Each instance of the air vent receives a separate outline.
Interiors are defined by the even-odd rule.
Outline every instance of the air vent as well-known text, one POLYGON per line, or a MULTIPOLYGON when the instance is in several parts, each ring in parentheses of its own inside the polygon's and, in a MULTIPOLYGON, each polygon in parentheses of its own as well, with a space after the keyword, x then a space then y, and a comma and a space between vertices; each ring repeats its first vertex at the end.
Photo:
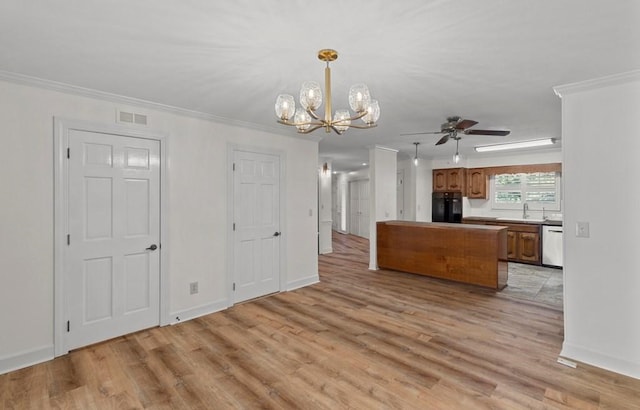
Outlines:
POLYGON ((117 110, 117 122, 122 123, 129 124, 133 124, 145 126, 148 124, 148 118, 146 114, 137 113, 124 111, 120 110, 117 110))

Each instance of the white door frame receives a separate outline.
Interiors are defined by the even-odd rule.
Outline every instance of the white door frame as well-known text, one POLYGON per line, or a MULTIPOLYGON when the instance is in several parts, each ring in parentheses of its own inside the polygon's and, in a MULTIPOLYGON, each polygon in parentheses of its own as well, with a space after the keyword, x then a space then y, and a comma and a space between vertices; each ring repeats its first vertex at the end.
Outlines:
POLYGON ((64 334, 66 330, 64 323, 64 255, 68 222, 68 163, 66 159, 69 142, 69 131, 74 130, 103 133, 156 140, 160 142, 160 243, 162 248, 160 258, 160 308, 159 317, 161 327, 170 323, 168 262, 169 256, 168 219, 168 178, 167 173, 168 139, 165 134, 152 131, 129 128, 113 124, 103 124, 56 117, 54 121, 54 353, 55 357, 69 353, 64 341, 64 334))
POLYGON ((234 152, 240 151, 277 156, 280 162, 279 207, 280 205, 280 253, 279 257, 280 263, 280 274, 279 287, 281 292, 287 289, 286 251, 288 238, 286 226, 286 166, 286 154, 284 151, 274 150, 262 147, 251 146, 229 143, 227 145, 227 281, 228 287, 227 297, 228 303, 227 307, 235 305, 235 298, 233 286, 234 276, 234 233, 233 228, 234 220, 234 172, 233 168, 234 160, 234 152))

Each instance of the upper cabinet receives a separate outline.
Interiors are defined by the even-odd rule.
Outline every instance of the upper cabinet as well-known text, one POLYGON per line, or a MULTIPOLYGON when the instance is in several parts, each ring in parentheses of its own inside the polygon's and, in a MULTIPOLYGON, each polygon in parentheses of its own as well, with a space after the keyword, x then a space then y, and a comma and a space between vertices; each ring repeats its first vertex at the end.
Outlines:
POLYGON ((484 168, 473 168, 467 170, 467 188, 466 192, 468 198, 473 199, 488 199, 488 180, 489 176, 484 168))
POLYGON ((452 168, 448 169, 437 169, 433 170, 433 192, 460 192, 465 193, 465 189, 466 175, 465 168, 452 168))

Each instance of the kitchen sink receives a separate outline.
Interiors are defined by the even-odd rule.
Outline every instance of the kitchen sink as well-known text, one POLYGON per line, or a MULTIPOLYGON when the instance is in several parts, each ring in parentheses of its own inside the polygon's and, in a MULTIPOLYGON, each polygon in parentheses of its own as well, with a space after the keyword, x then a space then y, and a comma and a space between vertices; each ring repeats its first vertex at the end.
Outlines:
POLYGON ((545 219, 527 218, 500 217, 495 219, 498 221, 503 221, 507 222, 509 221, 513 222, 532 223, 541 223, 545 222, 545 219))

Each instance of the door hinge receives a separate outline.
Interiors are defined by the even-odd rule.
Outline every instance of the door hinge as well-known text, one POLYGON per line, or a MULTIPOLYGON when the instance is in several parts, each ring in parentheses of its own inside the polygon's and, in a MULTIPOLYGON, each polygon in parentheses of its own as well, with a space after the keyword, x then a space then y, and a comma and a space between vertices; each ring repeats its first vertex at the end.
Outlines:
POLYGON ((67 245, 70 245, 70 234, 67 234, 67 245))
POLYGON ((67 157, 69 160, 70 156, 70 148, 67 148, 67 157))
POLYGON ((237 290, 236 289, 236 284, 234 281, 233 286, 233 291, 237 290))
POLYGON ((67 332, 70 332, 70 321, 67 321, 67 332))
POLYGON ((237 230, 236 229, 236 225, 237 224, 233 223, 233 231, 237 230))
POLYGON ((236 169, 236 165, 237 164, 233 163, 232 170, 235 171, 236 169))

